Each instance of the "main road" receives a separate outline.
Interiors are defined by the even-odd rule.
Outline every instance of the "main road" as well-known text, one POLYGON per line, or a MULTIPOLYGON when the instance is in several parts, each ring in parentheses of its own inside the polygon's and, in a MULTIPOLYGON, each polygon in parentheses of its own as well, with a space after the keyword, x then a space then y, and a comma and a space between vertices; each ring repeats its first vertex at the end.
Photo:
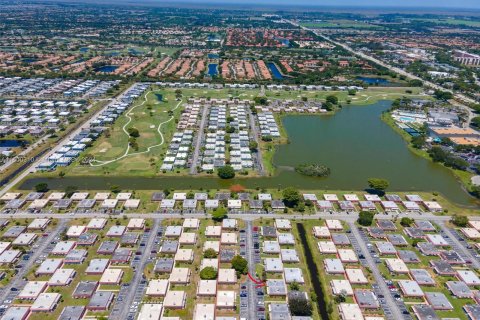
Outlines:
MULTIPOLYGON (((3 215, 4 218, 28 219, 41 218, 63 219, 68 218, 92 218, 90 217, 105 218, 113 217, 142 218, 158 219, 169 218, 211 218, 211 214, 199 213, 159 213, 155 212, 145 213, 126 213, 115 215, 98 212, 79 213, 69 212, 61 214, 55 213, 31 213, 27 211, 22 211, 3 215)), ((336 212, 332 213, 326 212, 318 212, 314 214, 307 214, 293 213, 287 214, 279 213, 275 214, 261 213, 254 213, 244 212, 246 213, 228 214, 229 217, 251 221, 261 218, 301 219, 307 220, 316 219, 341 219, 345 221, 356 221, 358 218, 358 213, 354 213, 336 212)), ((386 220, 398 219, 404 217, 408 217, 415 220, 424 220, 436 222, 447 222, 451 220, 451 216, 445 215, 434 215, 430 213, 420 213, 380 214, 375 215, 375 219, 386 220)), ((480 216, 470 216, 469 219, 480 221, 480 216)))
POLYGON ((432 82, 426 80, 404 70, 389 64, 372 56, 366 54, 362 52, 356 50, 345 44, 332 39, 329 37, 320 33, 314 29, 309 28, 302 26, 295 22, 290 20, 284 19, 284 21, 289 23, 304 30, 309 31, 331 43, 336 45, 353 54, 366 60, 368 60, 388 69, 400 75, 402 75, 410 79, 422 81, 424 86, 428 87, 435 90, 439 90, 452 93, 456 101, 452 101, 452 105, 453 104, 463 109, 467 113, 468 117, 466 123, 467 127, 470 124, 471 120, 474 116, 472 109, 462 103, 474 104, 478 103, 475 100, 464 95, 443 87, 432 82))
POLYGON ((2 187, 0 191, 0 197, 4 195, 8 191, 25 178, 31 173, 33 173, 36 171, 36 167, 41 163, 45 161, 54 153, 58 150, 63 147, 64 143, 65 143, 77 135, 83 130, 89 128, 91 123, 104 111, 112 104, 118 103, 120 100, 131 87, 137 85, 135 83, 129 87, 125 90, 119 95, 113 99, 111 103, 107 104, 102 108, 91 114, 89 118, 88 118, 69 134, 63 138, 53 146, 51 150, 47 152, 42 156, 37 159, 29 166, 14 178, 4 185, 2 187))

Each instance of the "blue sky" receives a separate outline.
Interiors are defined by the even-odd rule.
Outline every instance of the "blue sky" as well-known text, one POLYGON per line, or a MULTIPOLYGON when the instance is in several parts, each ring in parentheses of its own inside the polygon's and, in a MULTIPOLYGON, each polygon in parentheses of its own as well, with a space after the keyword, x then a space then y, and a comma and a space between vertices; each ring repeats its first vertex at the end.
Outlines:
MULTIPOLYGON (((480 0, 294 0, 296 1, 288 0, 181 0, 178 2, 203 3, 208 2, 223 3, 246 4, 244 3, 267 4, 273 5, 275 4, 295 6, 293 5, 306 5, 329 6, 362 6, 393 7, 424 7, 443 8, 447 7, 460 8, 475 8, 480 9, 480 0)), ((171 0, 168 2, 176 2, 171 0)))

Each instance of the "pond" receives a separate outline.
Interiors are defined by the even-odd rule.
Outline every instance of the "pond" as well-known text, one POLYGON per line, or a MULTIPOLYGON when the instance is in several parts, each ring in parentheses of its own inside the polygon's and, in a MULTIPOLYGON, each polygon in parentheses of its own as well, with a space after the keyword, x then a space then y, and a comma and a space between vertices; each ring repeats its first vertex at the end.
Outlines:
POLYGON ((23 57, 22 62, 27 63, 33 63, 38 61, 38 59, 36 58, 24 58, 23 57))
POLYGON ((106 66, 102 66, 95 69, 96 72, 110 73, 115 71, 118 67, 119 66, 109 65, 104 65, 106 66))
POLYGON ((446 168, 416 155, 410 151, 402 137, 380 119, 381 113, 390 107, 391 101, 383 101, 367 106, 346 106, 333 116, 291 115, 283 117, 283 124, 288 134, 291 143, 279 146, 272 161, 278 168, 278 174, 272 177, 224 180, 219 179, 214 176, 201 178, 183 177, 110 177, 102 176, 85 178, 81 177, 70 177, 46 179, 40 178, 27 180, 21 187, 25 189, 30 189, 40 182, 46 181, 52 189, 62 189, 71 184, 83 189, 109 189, 111 185, 118 185, 124 189, 161 190, 165 188, 182 189, 202 189, 227 188, 233 184, 239 183, 248 188, 282 188, 293 186, 301 189, 362 190, 367 187, 367 179, 373 177, 389 179, 390 184, 389 191, 437 191, 445 195, 448 199, 461 205, 474 205, 476 201, 466 193, 450 171, 446 168), (331 169, 331 175, 326 178, 317 178, 302 176, 291 169, 302 163, 318 163, 326 165, 331 169))
POLYGON ((366 84, 373 85, 377 84, 382 85, 386 85, 390 84, 390 81, 386 80, 388 79, 373 77, 358 77, 355 79, 365 82, 366 84))
POLYGON ((137 55, 143 54, 143 51, 139 50, 135 48, 129 48, 128 51, 130 54, 137 55))
POLYGON ((22 140, 9 139, 7 140, 0 140, 0 148, 13 148, 28 144, 28 141, 22 140))
POLYGON ((208 75, 213 77, 214 76, 218 75, 218 64, 209 64, 208 67, 208 75))
POLYGON ((276 63, 270 62, 267 64, 270 71, 271 71, 274 78, 279 80, 283 79, 283 76, 275 64, 276 63))

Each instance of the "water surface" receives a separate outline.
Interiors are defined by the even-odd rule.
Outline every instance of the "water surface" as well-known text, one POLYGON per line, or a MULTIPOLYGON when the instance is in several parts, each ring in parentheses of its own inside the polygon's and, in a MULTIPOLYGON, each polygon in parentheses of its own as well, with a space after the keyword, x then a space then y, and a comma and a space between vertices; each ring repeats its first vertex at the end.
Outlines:
POLYGON ((471 205, 475 203, 474 199, 466 193, 450 171, 446 168, 416 155, 410 151, 402 137, 380 119, 381 114, 389 108, 391 102, 384 101, 368 106, 346 106, 333 116, 289 115, 281 118, 291 143, 279 146, 272 161, 278 168, 278 174, 272 177, 246 178, 227 180, 219 179, 215 176, 202 178, 188 177, 113 177, 105 176, 87 177, 71 177, 44 179, 29 179, 21 187, 25 189, 30 189, 40 182, 46 181, 52 189, 62 189, 71 184, 82 189, 109 189, 111 185, 119 185, 122 189, 161 190, 166 188, 183 189, 203 189, 226 188, 233 184, 239 183, 248 188, 282 188, 293 186, 300 189, 361 190, 367 188, 367 180, 372 177, 384 178, 390 181, 389 191, 438 191, 452 201, 462 205, 471 205), (331 175, 326 178, 315 178, 302 176, 291 169, 302 163, 316 163, 323 164, 331 168, 331 175))

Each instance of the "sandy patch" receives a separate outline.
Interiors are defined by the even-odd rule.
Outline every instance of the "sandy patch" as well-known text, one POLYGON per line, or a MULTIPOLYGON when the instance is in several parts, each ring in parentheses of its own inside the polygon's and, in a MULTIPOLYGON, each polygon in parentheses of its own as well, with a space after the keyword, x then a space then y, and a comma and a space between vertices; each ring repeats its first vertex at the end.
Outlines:
POLYGON ((104 153, 108 150, 105 148, 102 149, 97 152, 102 153, 104 153))

